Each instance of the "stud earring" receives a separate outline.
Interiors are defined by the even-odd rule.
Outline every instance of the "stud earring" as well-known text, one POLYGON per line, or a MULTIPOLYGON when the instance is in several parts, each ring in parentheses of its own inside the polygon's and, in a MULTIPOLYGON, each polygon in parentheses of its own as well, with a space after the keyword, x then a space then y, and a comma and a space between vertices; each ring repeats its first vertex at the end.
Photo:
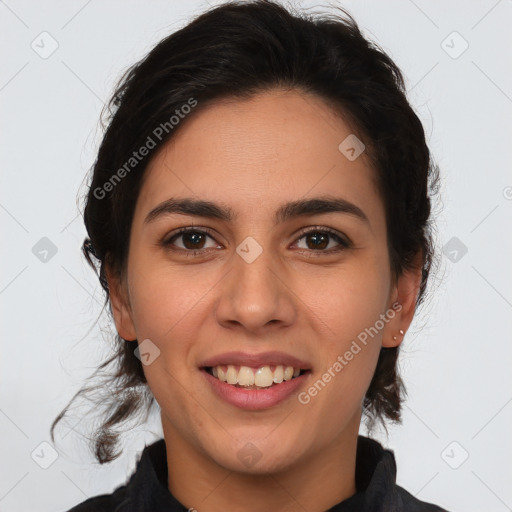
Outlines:
POLYGON ((405 334, 403 330, 401 328, 400 331, 399 331, 402 336, 405 334))

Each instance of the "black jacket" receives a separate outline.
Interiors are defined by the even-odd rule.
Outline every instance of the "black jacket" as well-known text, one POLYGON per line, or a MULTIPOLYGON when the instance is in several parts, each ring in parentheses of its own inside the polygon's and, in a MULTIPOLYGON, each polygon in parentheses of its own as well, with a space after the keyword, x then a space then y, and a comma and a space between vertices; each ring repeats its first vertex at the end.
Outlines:
MULTIPOLYGON (((438 506, 420 501, 396 484, 396 465, 393 452, 384 448, 376 441, 360 435, 358 439, 356 462, 356 494, 331 508, 328 512, 448 512, 438 506)), ((189 510, 176 500, 168 490, 167 483, 168 476, 165 439, 162 439, 145 448, 137 464, 136 470, 126 484, 117 488, 112 494, 106 494, 93 497, 72 508, 69 512, 185 512, 189 510)), ((199 504, 193 504, 197 510, 201 512, 199 504)))

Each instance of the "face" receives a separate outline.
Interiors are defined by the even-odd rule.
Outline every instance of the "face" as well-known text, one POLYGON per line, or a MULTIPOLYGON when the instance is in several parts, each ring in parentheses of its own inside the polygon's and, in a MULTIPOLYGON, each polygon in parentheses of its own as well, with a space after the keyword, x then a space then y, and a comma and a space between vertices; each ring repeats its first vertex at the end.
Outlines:
POLYGON ((161 410, 165 437, 231 471, 261 473, 282 471, 342 445, 348 436, 357 437, 362 401, 372 378, 381 346, 398 345, 410 320, 416 282, 391 279, 384 207, 365 153, 350 159, 338 147, 353 132, 321 99, 296 91, 270 91, 246 100, 223 101, 195 112, 149 164, 135 209, 125 278, 111 287, 114 313, 118 332, 125 339, 137 339, 146 358, 144 373, 161 410), (403 304, 401 312, 390 309, 397 299, 403 304))

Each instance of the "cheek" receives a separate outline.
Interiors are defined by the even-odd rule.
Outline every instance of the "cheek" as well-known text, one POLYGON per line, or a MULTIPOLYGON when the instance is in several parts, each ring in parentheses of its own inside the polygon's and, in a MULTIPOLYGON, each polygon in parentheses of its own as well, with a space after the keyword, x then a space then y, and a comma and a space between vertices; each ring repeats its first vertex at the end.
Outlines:
POLYGON ((130 298, 136 331, 139 337, 150 338, 156 343, 163 343, 168 340, 177 339, 176 333, 182 331, 185 323, 189 329, 194 324, 205 298, 216 282, 215 276, 194 269, 190 267, 183 267, 177 270, 167 263, 153 263, 146 265, 139 263, 131 268, 130 291, 130 298))
POLYGON ((321 366, 301 402, 307 407, 311 407, 311 417, 317 416, 328 422, 333 433, 340 427, 339 422, 332 421, 334 413, 342 421, 358 408, 371 381, 381 348, 382 326, 378 319, 385 311, 390 275, 386 267, 387 259, 376 254, 355 258, 335 272, 330 268, 321 276, 317 271, 315 276, 304 276, 297 283, 297 294, 306 306, 304 310, 313 324, 311 329, 319 336, 316 340, 317 349, 316 354, 321 356, 321 366))
POLYGON ((148 338, 153 343, 148 345, 155 355, 153 362, 142 367, 151 390, 160 406, 164 409, 169 399, 174 405, 174 410, 193 408, 195 401, 183 394, 183 383, 189 381, 195 343, 200 337, 200 331, 205 320, 205 302, 208 297, 207 293, 216 282, 206 276, 192 276, 190 271, 171 271, 168 265, 157 265, 134 265, 131 275, 134 276, 130 284, 131 302, 135 328, 139 344, 148 338))
POLYGON ((314 268, 298 274, 294 291, 306 307, 305 311, 315 323, 315 331, 321 334, 325 346, 337 351, 341 350, 361 333, 375 324, 380 314, 384 313, 390 288, 390 273, 386 256, 376 252, 365 251, 347 258, 347 262, 337 268, 332 267, 323 269, 314 268))
POLYGON ((197 400, 190 400, 190 393, 183 393, 183 383, 190 379, 191 357, 195 342, 200 338, 200 334, 207 312, 205 308, 208 291, 212 289, 216 280, 205 275, 200 275, 190 267, 177 271, 169 266, 155 262, 144 266, 140 260, 131 268, 130 297, 138 342, 148 339, 159 349, 158 355, 151 364, 142 366, 149 385, 157 401, 163 409, 172 411, 189 410, 189 418, 197 417, 193 410, 197 407, 197 400))

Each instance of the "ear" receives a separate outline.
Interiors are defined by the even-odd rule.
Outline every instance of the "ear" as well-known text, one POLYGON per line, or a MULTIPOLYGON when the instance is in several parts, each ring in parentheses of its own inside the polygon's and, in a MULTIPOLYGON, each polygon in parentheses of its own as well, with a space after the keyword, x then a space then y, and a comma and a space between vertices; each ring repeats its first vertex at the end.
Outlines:
POLYGON ((125 340, 129 341, 136 340, 137 336, 135 331, 129 299, 129 295, 124 280, 109 265, 105 265, 105 272, 108 284, 110 299, 114 320, 118 334, 125 340))
POLYGON ((404 338, 405 333, 409 327, 413 319, 416 307, 416 301, 421 283, 422 275, 423 254, 420 250, 414 259, 414 268, 410 270, 406 270, 398 277, 390 295, 390 301, 388 307, 388 311, 395 311, 394 315, 386 324, 383 330, 382 346, 387 348, 396 347, 400 345, 404 338))

